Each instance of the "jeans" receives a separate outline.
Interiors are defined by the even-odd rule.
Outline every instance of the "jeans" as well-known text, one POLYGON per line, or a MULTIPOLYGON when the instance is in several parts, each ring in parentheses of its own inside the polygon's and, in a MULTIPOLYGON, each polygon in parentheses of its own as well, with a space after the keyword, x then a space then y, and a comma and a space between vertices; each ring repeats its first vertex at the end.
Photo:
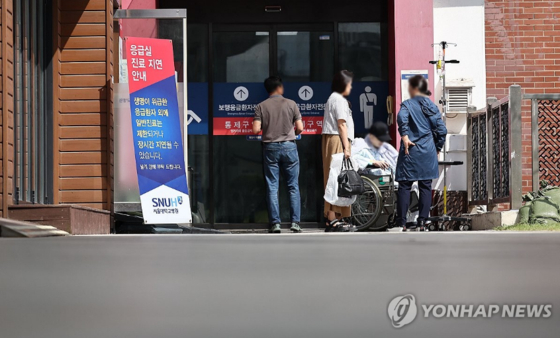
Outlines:
POLYGON ((287 183, 289 195, 290 203, 291 222, 296 223, 300 223, 300 211, 301 207, 299 185, 299 158, 296 144, 293 140, 288 142, 263 143, 263 159, 264 173, 267 189, 267 202, 270 225, 281 223, 278 197, 280 174, 280 170, 287 183))
MULTIPOLYGON (((401 227, 406 225, 407 218, 407 214, 410 204, 411 188, 414 182, 415 181, 401 181, 399 184, 397 202, 396 225, 401 227)), ((419 195, 418 205, 419 209, 419 213, 418 220, 424 220, 429 217, 432 200, 432 180, 424 180, 418 181, 419 195)))

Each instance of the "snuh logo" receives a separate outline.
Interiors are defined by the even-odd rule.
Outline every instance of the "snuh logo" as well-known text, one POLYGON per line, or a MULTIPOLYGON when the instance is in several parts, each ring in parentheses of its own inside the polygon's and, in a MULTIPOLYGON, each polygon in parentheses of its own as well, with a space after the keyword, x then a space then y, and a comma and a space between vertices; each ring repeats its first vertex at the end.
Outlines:
POLYGON ((153 207, 178 207, 178 206, 183 204, 183 197, 179 196, 180 197, 172 198, 153 198, 152 201, 153 207))

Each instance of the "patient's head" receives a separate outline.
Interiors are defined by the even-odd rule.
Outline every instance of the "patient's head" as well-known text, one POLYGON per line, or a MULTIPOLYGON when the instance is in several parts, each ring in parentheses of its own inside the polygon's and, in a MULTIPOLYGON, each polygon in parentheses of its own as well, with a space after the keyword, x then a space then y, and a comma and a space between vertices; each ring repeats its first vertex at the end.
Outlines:
POLYGON ((388 125, 380 121, 373 124, 369 130, 369 134, 368 136, 370 141, 373 146, 377 148, 381 147, 383 143, 391 141, 388 125))
POLYGON ((368 135, 368 136, 371 143, 375 148, 380 148, 382 146, 383 142, 381 141, 375 136, 371 134, 368 135))

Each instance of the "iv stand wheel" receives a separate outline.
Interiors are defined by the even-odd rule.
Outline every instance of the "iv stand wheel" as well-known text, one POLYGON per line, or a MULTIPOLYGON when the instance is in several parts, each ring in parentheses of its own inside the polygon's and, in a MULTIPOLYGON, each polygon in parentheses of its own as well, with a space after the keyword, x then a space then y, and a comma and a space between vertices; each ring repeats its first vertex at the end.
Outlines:
POLYGON ((467 231, 471 230, 471 225, 469 224, 463 224, 465 225, 460 225, 459 227, 459 231, 467 231))

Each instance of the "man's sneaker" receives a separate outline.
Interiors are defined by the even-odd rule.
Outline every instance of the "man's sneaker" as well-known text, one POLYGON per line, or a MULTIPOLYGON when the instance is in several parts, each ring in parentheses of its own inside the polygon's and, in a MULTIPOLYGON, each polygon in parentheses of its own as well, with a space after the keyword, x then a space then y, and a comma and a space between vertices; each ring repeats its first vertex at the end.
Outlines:
POLYGON ((290 230, 295 233, 301 233, 302 231, 301 227, 296 223, 292 223, 290 230))
POLYGON ((280 224, 275 224, 269 229, 269 233, 281 233, 281 228, 280 224))

